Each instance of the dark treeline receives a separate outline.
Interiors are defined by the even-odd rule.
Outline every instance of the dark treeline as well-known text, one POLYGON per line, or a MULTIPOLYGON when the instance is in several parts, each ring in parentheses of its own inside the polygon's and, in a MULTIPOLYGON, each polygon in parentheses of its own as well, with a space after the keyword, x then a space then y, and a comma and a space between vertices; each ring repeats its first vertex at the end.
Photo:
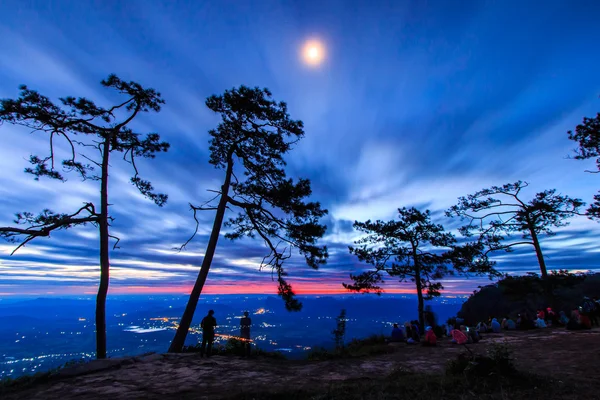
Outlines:
MULTIPOLYGON (((198 232, 197 212, 215 211, 213 226, 197 278, 169 351, 181 351, 211 266, 222 227, 229 228, 224 237, 233 240, 245 237, 260 238, 268 248, 260 268, 268 267, 274 274, 279 293, 289 311, 298 311, 302 307, 286 277, 284 262, 296 251, 303 255, 308 266, 315 269, 327 261, 327 247, 317 244, 327 229, 320 219, 328 213, 318 202, 311 201, 311 184, 308 179, 287 177, 285 156, 304 135, 303 122, 289 117, 286 103, 273 100, 270 90, 241 86, 207 98, 205 105, 222 118, 215 129, 209 131, 210 164, 223 172, 223 181, 212 199, 199 205, 190 204, 198 232), (236 210, 238 215, 225 219, 226 210, 236 210)), ((349 248, 350 253, 369 266, 350 275, 351 283, 342 283, 349 291, 382 293, 385 276, 414 283, 418 298, 418 316, 423 327, 424 301, 440 295, 443 288, 442 279, 450 275, 484 275, 494 278, 501 276, 489 256, 496 252, 511 252, 515 246, 529 246, 536 254, 543 280, 549 275, 540 243, 544 236, 554 235, 553 228, 567 226, 569 218, 579 215, 600 219, 600 193, 586 212, 581 212, 584 202, 549 189, 527 198, 522 192, 529 184, 519 181, 485 189, 458 199, 458 203, 447 210, 446 216, 458 218, 466 223, 459 231, 462 237, 458 238, 432 219, 429 211, 403 207, 398 209, 398 220, 354 222, 354 228, 365 235, 349 248)), ((140 157, 153 159, 157 153, 167 151, 170 146, 156 133, 139 133, 130 128, 132 121, 143 112, 159 112, 164 101, 157 91, 111 75, 100 84, 122 96, 122 100, 106 109, 85 98, 63 97, 57 103, 24 85, 18 98, 0 100, 0 121, 23 126, 41 135, 50 143, 46 156, 31 155, 26 173, 34 175, 34 179, 46 178, 66 181, 65 174, 72 173, 82 178, 99 182, 99 197, 85 202, 79 209, 60 214, 46 208, 38 213, 26 211, 16 214, 15 226, 0 227, 0 237, 18 244, 16 250, 38 237, 48 237, 53 232, 91 223, 98 228, 100 277, 96 306, 97 358, 106 358, 105 302, 109 283, 111 238, 114 250, 120 240, 109 232, 113 218, 110 213, 108 193, 111 155, 120 155, 130 166, 132 172, 131 183, 148 199, 161 206, 168 200, 167 195, 156 193, 151 183, 141 178, 135 161, 140 157), (68 150, 66 159, 58 159, 56 147, 61 140, 68 150)), ((600 173, 600 114, 594 118, 587 118, 568 136, 579 144, 575 159, 596 158, 600 173)), ((195 232, 182 248, 195 237, 195 232)))

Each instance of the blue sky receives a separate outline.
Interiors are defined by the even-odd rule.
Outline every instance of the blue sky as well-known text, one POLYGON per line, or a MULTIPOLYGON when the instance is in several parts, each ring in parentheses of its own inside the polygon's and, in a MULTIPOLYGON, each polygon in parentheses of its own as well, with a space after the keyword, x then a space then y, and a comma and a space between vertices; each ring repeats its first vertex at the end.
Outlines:
MULTIPOLYGON (((113 232, 121 238, 121 249, 112 252, 112 291, 186 291, 196 278, 213 214, 202 214, 201 234, 184 253, 173 252, 194 230, 188 203, 199 203, 211 197, 207 189, 218 188, 223 175, 208 164, 208 132, 219 120, 204 107, 204 98, 242 84, 269 88, 277 100, 287 101, 291 116, 305 122, 306 138, 290 153, 288 174, 312 179, 315 198, 330 210, 326 239, 332 253, 328 265, 317 272, 307 270, 299 256, 289 262, 290 282, 302 288, 336 289, 360 266, 346 251, 357 235, 350 227, 353 220, 394 218, 397 207, 414 206, 432 209, 437 221, 455 229, 458 222, 445 219, 441 212, 456 202, 456 198, 488 186, 523 180, 531 182, 527 194, 551 188, 589 202, 600 185, 597 175, 583 173, 594 164, 567 159, 575 144, 567 139, 566 131, 600 110, 597 45, 600 32, 597 23, 600 4, 594 1, 535 1, 390 2, 312 1, 282 2, 218 1, 210 2, 178 1, 8 1, 0 3, 0 98, 17 97, 20 83, 54 98, 67 95, 85 96, 107 106, 115 97, 98 85, 110 72, 160 91, 167 103, 159 114, 148 114, 135 122, 140 131, 157 132, 173 146, 169 152, 141 165, 142 172, 159 190, 170 194, 169 203, 161 210, 134 191, 125 165, 114 163, 111 185, 113 232), (298 56, 303 42, 316 37, 326 47, 326 58, 319 67, 307 67, 298 56)), ((37 240, 11 257, 12 244, 0 243, 0 294, 95 292, 98 274, 96 231, 92 227, 54 234, 50 239, 37 240)), ((23 173, 29 153, 42 153, 48 146, 45 138, 6 124, 0 126, 0 225, 10 224, 16 211, 38 211, 45 207, 68 213, 99 194, 94 182, 81 182, 73 175, 67 183, 36 181, 23 173)), ((273 290, 269 274, 256 269, 265 251, 260 242, 248 240, 232 243, 221 239, 209 278, 210 290, 235 292, 273 290)), ((542 241, 549 268, 596 269, 600 262, 600 225, 580 217, 556 236, 542 241)), ((537 271, 536 259, 529 247, 520 251, 495 257, 504 272, 537 271)), ((480 282, 449 280, 446 286, 453 291, 470 291, 480 282)))

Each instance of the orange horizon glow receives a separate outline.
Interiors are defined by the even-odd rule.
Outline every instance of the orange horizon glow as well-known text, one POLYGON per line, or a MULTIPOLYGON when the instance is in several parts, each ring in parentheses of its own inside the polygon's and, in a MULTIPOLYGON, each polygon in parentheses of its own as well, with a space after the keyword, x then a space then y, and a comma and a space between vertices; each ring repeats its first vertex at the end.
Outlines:
MULTIPOLYGON (((224 283, 204 286, 202 294, 217 295, 239 295, 250 294, 277 295, 277 288, 274 283, 252 284, 232 281, 224 283)), ((190 295, 193 286, 122 286, 114 285, 109 288, 109 295, 161 294, 176 295, 190 295)), ((70 287, 46 287, 45 289, 20 291, 15 293, 3 291, 0 296, 48 295, 97 295, 97 286, 72 286, 70 287)), ((339 284, 292 283, 293 290, 298 295, 329 295, 358 294, 355 292, 349 292, 339 284)), ((397 288, 391 287, 381 293, 386 294, 416 294, 416 289, 410 288, 397 288)), ((463 295, 473 293, 468 290, 457 289, 455 290, 449 289, 442 293, 449 295, 463 295)))

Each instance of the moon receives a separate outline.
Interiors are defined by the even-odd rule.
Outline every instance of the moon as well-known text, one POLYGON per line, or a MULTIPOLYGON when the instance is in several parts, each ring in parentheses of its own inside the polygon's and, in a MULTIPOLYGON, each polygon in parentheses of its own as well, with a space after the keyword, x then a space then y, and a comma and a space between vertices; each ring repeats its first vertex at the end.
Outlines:
POLYGON ((302 58, 305 63, 310 66, 315 67, 322 63, 325 57, 325 49, 323 44, 319 41, 314 39, 306 41, 302 47, 302 58))

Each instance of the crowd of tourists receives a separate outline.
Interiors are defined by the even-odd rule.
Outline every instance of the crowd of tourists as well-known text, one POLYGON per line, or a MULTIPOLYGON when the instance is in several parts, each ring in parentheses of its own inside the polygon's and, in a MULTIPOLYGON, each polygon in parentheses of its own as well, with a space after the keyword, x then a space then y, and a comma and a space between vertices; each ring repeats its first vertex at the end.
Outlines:
POLYGON ((570 311, 569 315, 564 311, 556 312, 550 307, 540 309, 532 316, 528 311, 523 311, 512 318, 508 316, 501 318, 490 317, 488 321, 482 321, 473 326, 467 326, 464 319, 457 317, 449 319, 445 327, 438 329, 437 335, 434 331, 435 321, 434 315, 430 308, 424 311, 424 320, 427 325, 424 330, 425 336, 421 339, 422 331, 419 322, 415 320, 405 322, 403 326, 393 325, 390 342, 405 342, 409 344, 420 344, 424 346, 436 346, 438 338, 444 335, 450 339, 450 343, 460 345, 480 342, 482 334, 499 334, 505 331, 519 330, 542 329, 550 327, 562 327, 568 330, 579 330, 590 329, 595 326, 599 326, 600 320, 600 299, 596 297, 592 298, 584 297, 580 306, 570 311))
POLYGON ((518 330, 541 329, 549 327, 564 327, 569 330, 575 330, 590 329, 594 326, 598 326, 600 318, 600 301, 598 297, 590 298, 585 296, 580 305, 572 310, 568 313, 564 311, 556 312, 550 307, 543 308, 539 310, 532 316, 526 310, 518 314, 514 320, 508 316, 504 317, 499 323, 497 318, 492 318, 487 322, 480 322, 475 328, 482 333, 490 332, 499 333, 504 330, 518 330))

